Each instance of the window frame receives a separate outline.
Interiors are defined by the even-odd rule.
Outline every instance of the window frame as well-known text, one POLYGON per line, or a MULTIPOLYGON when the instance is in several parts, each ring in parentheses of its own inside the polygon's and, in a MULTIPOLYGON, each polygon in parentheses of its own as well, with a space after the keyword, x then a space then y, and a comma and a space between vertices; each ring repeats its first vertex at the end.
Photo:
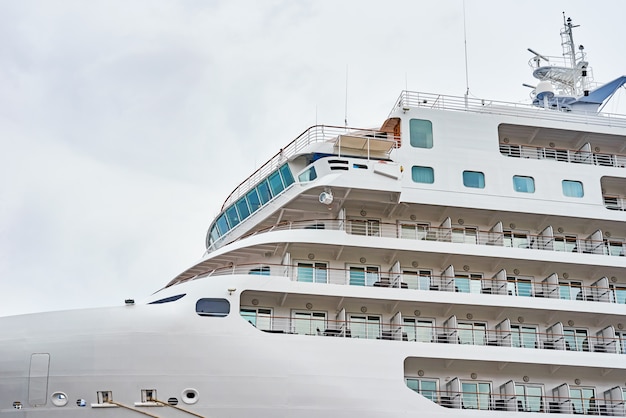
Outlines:
POLYGON ((535 193, 536 189, 534 177, 530 176, 519 175, 515 175, 512 177, 513 181, 513 187, 514 191, 521 193, 535 193), (517 182, 517 180, 524 180, 527 182, 523 184, 517 182), (527 186, 531 186, 532 190, 527 190, 530 188, 527 186))
POLYGON ((463 173, 463 185, 468 188, 472 188, 483 189, 485 188, 485 177, 484 172, 477 171, 465 170, 463 173), (479 175, 475 178, 469 178, 465 176, 470 174, 479 175), (476 185, 472 184, 472 183, 476 182, 476 185))
POLYGON ((411 176, 412 180, 414 183, 423 184, 434 184, 435 179, 433 167, 426 166, 422 166, 414 165, 411 169, 411 176), (428 174, 428 178, 425 178, 426 181, 422 181, 417 179, 416 174, 420 169, 424 169, 428 174))

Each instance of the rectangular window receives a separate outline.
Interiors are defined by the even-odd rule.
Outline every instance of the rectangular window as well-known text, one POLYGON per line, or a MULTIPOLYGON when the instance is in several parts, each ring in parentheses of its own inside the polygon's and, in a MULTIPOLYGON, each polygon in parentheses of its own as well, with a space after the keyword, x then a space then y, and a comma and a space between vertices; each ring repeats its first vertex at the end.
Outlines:
POLYGON ((267 330, 271 329, 271 322, 272 310, 268 308, 248 308, 242 307, 240 310, 240 315, 247 321, 254 326, 262 330, 267 330))
POLYGON ((216 222, 217 225, 219 230, 219 234, 220 236, 225 234, 230 230, 226 216, 226 214, 221 214, 223 215, 220 215, 216 222))
POLYGON ((437 384, 437 380, 432 379, 416 378, 407 378, 406 383, 409 388, 420 394, 433 402, 437 403, 438 399, 437 392, 438 394, 437 384))
POLYGON ((486 345, 487 329, 487 324, 479 322, 463 322, 458 324, 458 338, 460 344, 479 345, 486 345))
POLYGON ((486 382, 462 382, 462 408, 467 409, 477 409, 486 410, 490 409, 490 383, 486 382))
POLYGON ((403 332, 407 337, 408 341, 428 342, 432 342, 434 338, 434 321, 430 319, 425 319, 405 317, 403 320, 403 332))
POLYGON ((297 262, 297 281, 301 282, 320 283, 328 283, 328 277, 327 264, 320 262, 297 262))
POLYGON ((535 193, 535 186, 533 177, 523 176, 519 176, 515 175, 517 176, 513 176, 513 182, 514 190, 518 192, 531 193, 535 193))
POLYGON ((294 311, 292 315, 292 320, 293 324, 292 329, 296 334, 311 335, 317 335, 318 332, 323 332, 326 328, 326 312, 296 311, 294 311))
POLYGON ((380 316, 376 315, 352 314, 349 317, 351 334, 352 338, 359 338, 376 339, 381 337, 381 320, 380 316))
POLYGON ((590 351, 589 347, 588 334, 586 329, 564 329, 564 336, 565 340, 566 350, 575 351, 590 351))
POLYGON ((288 164, 284 164, 284 165, 280 167, 279 171, 281 174, 284 186, 286 188, 290 185, 294 183, 294 179, 288 164))
POLYGON ((572 403, 573 413, 576 414, 594 415, 598 415, 597 406, 595 399, 595 389, 591 387, 580 387, 576 388, 570 387, 570 396, 572 403))
POLYGON ((583 185, 582 182, 578 181, 566 180, 562 180, 562 188, 564 196, 571 197, 582 198, 584 195, 583 185))
POLYGON ((429 167, 421 166, 412 166, 412 180, 417 183, 421 183, 432 184, 434 183, 434 173, 433 168, 429 167))
POLYGON ((609 287, 611 287, 611 294, 612 292, 614 302, 620 304, 626 304, 626 285, 622 284, 613 284, 609 287))
POLYGON ((515 383, 515 389, 518 411, 531 412, 544 412, 543 397, 543 385, 533 384, 525 384, 515 383))
POLYGON ((235 206, 233 205, 225 211, 226 216, 231 227, 231 228, 237 226, 240 221, 239 215, 237 211, 235 206))
POLYGON ((573 281, 567 282, 560 280, 559 283, 559 293, 560 299, 569 300, 583 300, 582 286, 582 282, 577 281, 573 281))
POLYGON ((268 178, 268 182, 273 196, 276 196, 281 193, 284 189, 284 185, 281 178, 279 171, 274 171, 268 178))
POLYGON ((427 120, 415 119, 410 119, 410 140, 411 146, 419 148, 433 148, 433 136, 432 125, 431 121, 427 120))
POLYGON ((379 273, 379 266, 350 266, 349 269, 349 284, 359 286, 373 286, 375 282, 379 281, 380 274, 379 273))
POLYGON ((409 289, 430 290, 432 273, 430 270, 402 270, 402 282, 407 284, 409 289))
POLYGON ((261 204, 259 196, 256 188, 254 188, 247 193, 246 196, 250 210, 253 213, 262 206, 261 205, 261 204))
POLYGON ((463 182, 464 186, 472 188, 485 188, 485 182, 484 173, 480 172, 470 171, 463 171, 463 182))
POLYGON ((262 204, 266 204, 268 202, 272 199, 272 194, 271 194, 267 180, 263 180, 256 188, 262 204))
POLYGON ((533 295, 533 286, 531 278, 513 277, 507 277, 507 289, 509 295, 529 297, 533 295))
POLYGON ((452 242, 457 243, 477 244, 478 233, 478 229, 475 227, 468 227, 454 226, 451 232, 452 238, 452 242))
POLYGON ((423 224, 411 222, 401 222, 400 225, 400 238, 405 239, 425 239, 427 235, 429 228, 429 224, 423 224))
POLYGON ((554 238, 554 242, 553 246, 555 251, 573 252, 577 252, 577 236, 560 235, 556 236, 555 234, 554 238))
POLYGON ((350 219, 350 229, 351 233, 355 235, 372 236, 380 236, 380 220, 354 219, 350 219))
POLYGON ((478 294, 481 293, 481 288, 482 274, 472 273, 455 273, 454 283, 455 285, 455 291, 463 293, 474 293, 478 294))
POLYGON ((619 241, 605 239, 605 245, 607 249, 608 255, 615 256, 624 256, 624 246, 623 242, 619 241))
POLYGON ((511 328, 512 344, 513 347, 536 348, 537 338, 538 333, 536 327, 534 326, 517 325, 511 324, 511 328))
POLYGON ((517 248, 529 248, 529 239, 527 233, 510 231, 505 230, 503 233, 504 246, 508 247, 517 248))
POLYGON ((317 177, 316 171, 314 166, 311 166, 310 168, 300 174, 298 177, 299 182, 307 182, 315 180, 317 177))
POLYGON ((241 220, 243 220, 247 218, 250 214, 250 210, 247 203, 245 196, 244 198, 239 199, 235 204, 239 213, 241 220))

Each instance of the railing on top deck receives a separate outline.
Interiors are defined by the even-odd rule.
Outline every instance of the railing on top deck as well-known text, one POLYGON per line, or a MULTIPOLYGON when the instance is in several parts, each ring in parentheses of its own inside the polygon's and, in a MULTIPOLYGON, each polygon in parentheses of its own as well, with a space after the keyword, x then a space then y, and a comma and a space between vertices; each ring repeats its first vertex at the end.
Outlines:
POLYGON ((365 139, 369 141, 370 139, 381 140, 383 134, 391 142, 399 143, 400 139, 391 134, 387 134, 375 129, 363 128, 342 127, 329 125, 317 125, 309 128, 303 132, 283 148, 282 148, 264 164, 236 187, 226 199, 221 209, 222 210, 237 200, 258 184, 262 180, 284 163, 292 156, 300 152, 310 144, 320 142, 329 142, 335 140, 341 135, 348 135, 365 139))
POLYGON ((452 110, 508 116, 520 116, 553 121, 564 121, 594 125, 617 127, 626 127, 626 115, 605 113, 567 112, 541 108, 534 106, 530 103, 526 104, 453 96, 407 91, 402 91, 391 114, 398 108, 403 109, 407 107, 426 108, 452 110))

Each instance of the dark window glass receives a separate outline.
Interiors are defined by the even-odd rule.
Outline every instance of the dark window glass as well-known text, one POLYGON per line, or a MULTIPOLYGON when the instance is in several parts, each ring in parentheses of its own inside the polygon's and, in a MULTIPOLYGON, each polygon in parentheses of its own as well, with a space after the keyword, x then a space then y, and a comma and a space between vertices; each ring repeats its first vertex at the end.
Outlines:
POLYGON ((285 188, 294 183, 294 179, 289 167, 286 163, 279 170, 282 176, 283 181, 285 186, 285 188))
POLYGON ((265 204, 271 200, 272 196, 270 192, 267 180, 263 180, 256 188, 257 190, 262 203, 263 204, 265 204))
POLYGON ((284 189, 284 188, 280 174, 278 171, 273 172, 268 178, 269 185, 273 196, 276 196, 281 193, 284 189))
POLYGON ((250 214, 250 210, 247 203, 245 196, 244 198, 239 199, 235 204, 242 220, 246 219, 250 214))
POLYGON ((257 209, 261 207, 261 205, 258 193, 256 188, 250 191, 246 194, 246 198, 251 212, 254 213, 257 209))
POLYGON ((231 227, 235 227, 240 221, 240 219, 235 206, 233 205, 225 211, 228 221, 231 227))
POLYGON ((157 300, 149 303, 150 304, 160 304, 172 302, 176 301, 180 299, 186 295, 187 294, 180 294, 178 295, 172 296, 157 300))
POLYGON ((225 299, 207 298, 202 298, 197 301, 196 306, 196 313, 202 316, 207 316, 224 317, 228 315, 230 311, 230 305, 229 301, 225 299))
POLYGON ((217 227, 218 227, 220 236, 226 234, 229 230, 230 229, 225 214, 223 214, 217 219, 216 223, 217 227))
POLYGON ((249 272, 250 275, 258 275, 269 276, 270 274, 270 267, 268 266, 262 266, 262 267, 250 269, 249 272))

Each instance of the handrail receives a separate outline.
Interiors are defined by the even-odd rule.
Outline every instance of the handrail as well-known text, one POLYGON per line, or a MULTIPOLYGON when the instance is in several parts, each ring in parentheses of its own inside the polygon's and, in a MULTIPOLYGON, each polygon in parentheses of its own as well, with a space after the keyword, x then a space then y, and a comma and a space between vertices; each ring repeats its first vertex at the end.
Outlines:
MULTIPOLYGON (((284 334, 301 334, 306 335, 351 338, 358 338, 412 342, 502 347, 604 353, 621 354, 626 354, 625 350, 615 350, 621 338, 586 335, 581 342, 581 347, 576 346, 576 339, 573 346, 569 343, 568 334, 558 334, 551 332, 538 332, 519 331, 514 334, 520 336, 519 345, 514 344, 511 331, 502 331, 497 329, 456 327, 444 326, 401 324, 380 321, 375 323, 348 317, 345 321, 325 318, 300 318, 275 315, 262 315, 260 320, 253 326, 264 332, 284 334), (415 330, 415 339, 410 340, 408 330, 415 330), (533 338, 533 346, 525 345, 533 338), (563 344, 556 344, 560 340, 563 344)), ((368 315, 378 315, 378 312, 368 312, 368 315)), ((241 317, 248 318, 243 313, 241 317)))
POLYGON ((550 160, 562 162, 622 168, 626 167, 626 155, 609 153, 600 153, 571 149, 535 146, 523 144, 514 144, 501 142, 499 146, 501 154, 514 158, 522 158, 542 160, 550 160))
MULTIPOLYGON (((365 128, 344 127, 329 125, 316 125, 308 128, 288 144, 282 148, 264 164, 239 184, 228 196, 221 207, 221 211, 245 194, 278 167, 311 143, 332 141, 341 135, 345 134, 366 139, 383 139, 379 136, 384 133, 377 129, 365 128)), ((390 135, 390 142, 399 143, 400 138, 390 135)))
POLYGON ((409 91, 404 90, 400 95, 391 111, 390 116, 400 109, 408 107, 450 110, 507 116, 522 117, 554 121, 561 121, 615 127, 626 127, 626 115, 619 114, 588 112, 568 112, 541 108, 528 103, 518 103, 453 96, 429 93, 409 91))

